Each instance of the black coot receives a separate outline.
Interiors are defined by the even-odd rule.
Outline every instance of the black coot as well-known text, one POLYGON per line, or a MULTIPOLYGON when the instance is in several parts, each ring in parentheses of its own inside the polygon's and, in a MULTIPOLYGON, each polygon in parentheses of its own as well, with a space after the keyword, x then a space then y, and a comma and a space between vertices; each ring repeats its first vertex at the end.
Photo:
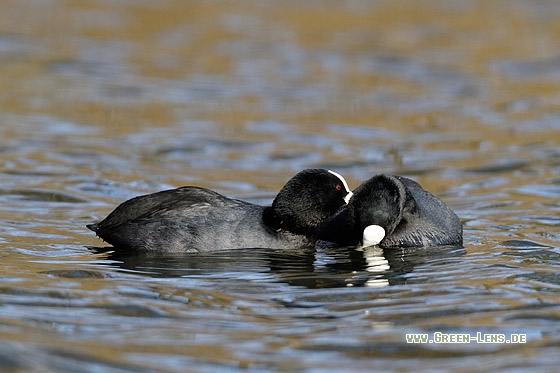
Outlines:
POLYGON ((181 253, 244 248, 295 248, 315 243, 316 226, 337 212, 352 196, 343 177, 334 172, 321 169, 307 169, 293 176, 280 191, 269 208, 226 197, 216 192, 199 187, 187 186, 133 198, 121 204, 101 222, 86 226, 104 240, 119 249, 148 253, 181 253))
POLYGON ((362 184, 353 191, 354 194, 347 207, 318 227, 318 239, 332 242, 342 245, 361 245, 366 246, 378 244, 382 247, 420 247, 442 245, 462 245, 462 225, 456 214, 438 198, 423 189, 417 182, 403 177, 387 175, 376 175, 362 184))

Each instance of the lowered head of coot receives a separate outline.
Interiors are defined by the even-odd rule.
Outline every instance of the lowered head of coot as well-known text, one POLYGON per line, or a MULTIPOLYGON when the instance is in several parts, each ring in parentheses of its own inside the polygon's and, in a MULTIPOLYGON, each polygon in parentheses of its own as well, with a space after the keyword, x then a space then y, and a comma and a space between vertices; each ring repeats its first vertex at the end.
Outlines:
POLYGON ((348 206, 348 215, 349 225, 355 237, 360 236, 363 246, 379 244, 383 247, 420 247, 462 244, 462 227, 461 222, 457 215, 441 200, 421 187, 417 182, 400 176, 384 175, 377 175, 366 181, 354 191, 354 195, 348 206))
POLYGON ((403 184, 395 177, 387 175, 377 175, 362 184, 354 190, 354 195, 348 206, 349 218, 350 225, 356 230, 363 232, 361 245, 365 246, 377 245, 387 236, 392 234, 403 218, 405 211, 413 211, 415 206, 403 184))

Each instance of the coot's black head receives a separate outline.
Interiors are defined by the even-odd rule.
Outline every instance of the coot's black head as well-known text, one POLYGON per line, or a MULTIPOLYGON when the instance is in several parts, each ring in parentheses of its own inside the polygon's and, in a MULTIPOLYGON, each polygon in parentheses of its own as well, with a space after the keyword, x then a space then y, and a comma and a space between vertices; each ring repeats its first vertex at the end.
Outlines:
POLYGON ((307 169, 300 172, 290 179, 280 191, 274 201, 271 208, 266 209, 263 218, 266 224, 277 229, 283 229, 298 234, 309 234, 314 232, 317 225, 335 213, 346 204, 352 195, 344 178, 340 175, 332 171, 321 169, 307 169))
POLYGON ((363 232, 365 228, 372 225, 376 225, 382 227, 387 235, 391 234, 401 221, 406 200, 406 190, 403 184, 395 177, 388 175, 376 175, 362 184, 356 189, 348 207, 350 223, 353 229, 363 232))

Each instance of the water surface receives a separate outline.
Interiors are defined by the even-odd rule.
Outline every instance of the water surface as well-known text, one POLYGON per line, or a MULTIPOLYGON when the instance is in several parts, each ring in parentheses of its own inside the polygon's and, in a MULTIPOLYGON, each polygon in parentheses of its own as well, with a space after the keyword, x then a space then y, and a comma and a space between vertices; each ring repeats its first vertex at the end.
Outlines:
POLYGON ((19 2, 0 0, 0 257, 0 370, 8 372, 81 372, 348 371, 486 371, 556 370, 560 343, 559 264, 560 254, 560 45, 559 4, 554 1, 352 1, 305 2, 63 1, 19 2), (134 196, 182 185, 201 185, 238 198, 267 205, 288 178, 306 167, 328 167, 346 176, 352 188, 376 173, 393 173, 413 178, 454 208, 464 224, 464 246, 429 250, 355 250, 320 245, 312 251, 243 250, 194 256, 140 257, 111 252, 84 225, 103 218, 119 203, 134 196), (524 334, 527 343, 406 344, 406 333, 524 334))

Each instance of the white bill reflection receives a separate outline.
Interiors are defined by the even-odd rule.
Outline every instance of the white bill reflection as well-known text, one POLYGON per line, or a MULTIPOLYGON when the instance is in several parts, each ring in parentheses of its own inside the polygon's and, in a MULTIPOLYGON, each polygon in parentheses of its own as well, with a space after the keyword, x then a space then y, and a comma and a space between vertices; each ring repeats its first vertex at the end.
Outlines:
POLYGON ((389 281, 384 275, 385 271, 389 270, 390 266, 388 261, 385 257, 383 253, 383 249, 377 246, 369 246, 361 249, 363 252, 364 257, 366 261, 366 271, 371 274, 368 280, 366 281, 365 286, 372 287, 383 287, 389 285, 389 281))

